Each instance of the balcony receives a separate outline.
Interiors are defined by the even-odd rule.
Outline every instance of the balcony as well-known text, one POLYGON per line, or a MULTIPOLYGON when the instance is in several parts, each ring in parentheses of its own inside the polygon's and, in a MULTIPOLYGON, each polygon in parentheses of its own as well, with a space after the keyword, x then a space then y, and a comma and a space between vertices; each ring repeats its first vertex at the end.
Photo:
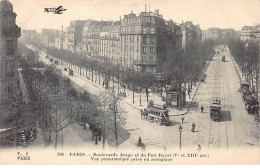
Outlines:
POLYGON ((21 35, 21 27, 19 27, 16 25, 13 27, 8 27, 2 28, 1 35, 4 36, 13 36, 20 37, 21 35))

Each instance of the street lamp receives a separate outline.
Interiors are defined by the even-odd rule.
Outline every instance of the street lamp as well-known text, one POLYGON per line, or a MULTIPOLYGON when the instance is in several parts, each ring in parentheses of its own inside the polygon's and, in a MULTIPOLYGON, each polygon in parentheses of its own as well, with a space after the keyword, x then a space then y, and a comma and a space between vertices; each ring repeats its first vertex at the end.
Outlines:
POLYGON ((179 126, 180 138, 180 150, 181 148, 181 135, 183 127, 181 125, 179 126))

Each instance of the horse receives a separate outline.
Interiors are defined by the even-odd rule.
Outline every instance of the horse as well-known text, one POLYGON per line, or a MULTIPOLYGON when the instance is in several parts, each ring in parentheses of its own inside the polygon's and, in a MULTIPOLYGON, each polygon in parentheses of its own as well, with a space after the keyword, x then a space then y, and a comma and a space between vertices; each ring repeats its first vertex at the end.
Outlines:
POLYGON ((146 119, 147 121, 148 111, 147 109, 142 110, 141 108, 141 117, 142 119, 146 119))

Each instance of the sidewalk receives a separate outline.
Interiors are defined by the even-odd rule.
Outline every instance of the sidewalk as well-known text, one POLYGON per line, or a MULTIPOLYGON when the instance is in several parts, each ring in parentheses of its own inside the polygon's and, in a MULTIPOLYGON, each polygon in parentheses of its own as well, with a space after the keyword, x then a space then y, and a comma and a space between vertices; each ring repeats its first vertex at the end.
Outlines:
MULTIPOLYGON (((165 101, 163 101, 160 95, 160 93, 156 94, 152 93, 149 93, 148 97, 148 101, 147 103, 147 98, 145 93, 141 93, 141 105, 140 102, 140 93, 134 93, 134 104, 133 101, 133 91, 129 90, 130 89, 125 89, 126 95, 126 97, 121 99, 125 102, 125 103, 129 105, 138 110, 140 110, 146 108, 150 100, 153 100, 155 104, 160 105, 162 105, 161 106, 165 104, 165 101)), ((94 86, 99 90, 103 91, 107 90, 102 85, 103 79, 104 81, 103 76, 100 76, 100 86, 99 83, 99 77, 95 74, 97 74, 94 70, 93 75, 93 83, 91 79, 92 78, 86 78, 86 71, 85 69, 81 69, 81 76, 79 70, 80 68, 74 65, 73 64, 72 68, 74 72, 74 78, 75 76, 79 78, 80 78, 85 81, 94 86)), ((169 108, 169 115, 172 116, 184 115, 188 112, 186 108, 182 110, 169 108)), ((199 87, 199 83, 191 89, 190 99, 187 92, 186 90, 186 104, 187 104, 191 103, 198 87, 199 87)), ((118 91, 118 83, 116 80, 114 83, 114 88, 116 94, 118 91)), ((70 65, 66 61, 62 61, 64 65, 58 65, 61 67, 72 67, 70 66, 63 66, 66 65, 70 65)), ((120 92, 123 92, 124 88, 120 86, 119 87, 120 92)), ((109 89, 113 90, 112 89, 112 81, 110 81, 110 85, 109 89)), ((66 71, 62 72, 66 74, 66 71)))
POLYGON ((245 81, 246 80, 242 73, 242 70, 241 69, 234 58, 233 57, 229 51, 228 52, 235 68, 235 70, 238 75, 240 82, 243 81, 245 81))

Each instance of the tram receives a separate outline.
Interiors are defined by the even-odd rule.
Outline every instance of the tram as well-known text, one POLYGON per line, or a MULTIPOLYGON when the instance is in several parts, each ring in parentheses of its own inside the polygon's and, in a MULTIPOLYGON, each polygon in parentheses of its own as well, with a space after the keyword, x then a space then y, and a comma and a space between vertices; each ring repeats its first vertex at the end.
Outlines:
POLYGON ((221 115, 220 117, 221 109, 221 102, 219 98, 217 97, 213 97, 212 99, 211 97, 210 108, 210 119, 212 119, 214 121, 220 121, 220 119, 221 115))

